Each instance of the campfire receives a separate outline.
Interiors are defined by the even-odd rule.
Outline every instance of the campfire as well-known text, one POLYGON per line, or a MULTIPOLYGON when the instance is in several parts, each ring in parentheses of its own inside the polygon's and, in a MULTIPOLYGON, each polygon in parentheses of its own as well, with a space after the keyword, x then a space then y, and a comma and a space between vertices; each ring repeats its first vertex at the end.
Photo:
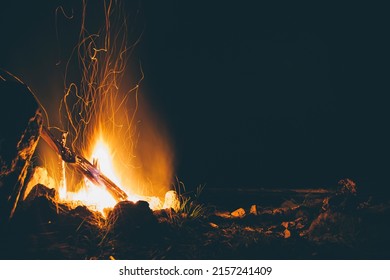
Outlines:
MULTIPOLYGON (((127 200, 136 201, 143 199, 148 200, 152 209, 157 209, 162 206, 158 197, 145 197, 133 195, 130 196, 118 186, 120 182, 117 177, 113 169, 113 164, 110 155, 110 151, 106 144, 100 138, 93 152, 93 164, 81 156, 77 156, 70 149, 65 146, 50 133, 45 126, 42 130, 42 137, 58 154, 64 162, 73 165, 75 169, 79 171, 85 178, 84 182, 85 184, 78 192, 68 192, 64 179, 59 189, 59 200, 62 202, 71 202, 88 206, 102 212, 106 208, 112 207, 118 202, 127 200), (103 160, 104 164, 100 166, 97 161, 103 160), (104 173, 109 174, 107 177, 104 173)), ((63 168, 63 179, 66 176, 63 168)), ((40 171, 35 175, 40 177, 40 171)), ((35 184, 38 180, 33 180, 35 184)))
MULTIPOLYGON (((80 66, 80 77, 78 83, 67 80, 69 73, 65 73, 64 94, 59 107, 59 125, 52 126, 53 116, 46 116, 40 135, 47 145, 39 145, 39 155, 46 164, 32 174, 32 182, 24 195, 26 197, 30 189, 41 179, 48 181, 47 175, 54 182, 58 201, 76 206, 83 205, 104 214, 104 209, 113 208, 117 202, 128 200, 132 201, 145 200, 153 210, 171 206, 164 204, 165 192, 170 190, 173 170, 172 163, 172 151, 165 133, 161 129, 161 123, 152 118, 146 107, 145 100, 140 97, 139 89, 143 77, 142 68, 138 79, 129 78, 128 59, 136 44, 129 45, 127 37, 128 30, 121 3, 110 1, 104 1, 104 23, 100 31, 92 32, 88 29, 87 6, 86 0, 83 4, 79 40, 75 48, 76 57, 70 57, 66 65, 67 69, 77 62, 80 66)), ((40 108, 45 113, 46 109, 40 108)))

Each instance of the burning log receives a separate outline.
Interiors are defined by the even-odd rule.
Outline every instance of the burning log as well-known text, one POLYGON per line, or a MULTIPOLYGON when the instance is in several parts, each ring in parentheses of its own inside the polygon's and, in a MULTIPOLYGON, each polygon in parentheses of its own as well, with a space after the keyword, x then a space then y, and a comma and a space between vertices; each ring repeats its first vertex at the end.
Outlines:
POLYGON ((0 71, 0 92, 3 96, 4 101, 0 103, 0 127, 2 135, 0 141, 0 221, 3 225, 8 219, 12 217, 18 204, 20 198, 23 194, 26 182, 28 182, 30 161, 37 145, 43 121, 40 109, 38 104, 29 88, 18 79, 9 73, 4 71, 0 71))
POLYGON ((92 182, 95 184, 106 187, 107 190, 118 202, 126 200, 128 198, 127 194, 106 176, 93 164, 83 157, 75 154, 72 150, 65 146, 65 144, 54 137, 52 133, 43 125, 42 132, 42 137, 49 146, 60 155, 63 161, 70 164, 74 167, 92 182))

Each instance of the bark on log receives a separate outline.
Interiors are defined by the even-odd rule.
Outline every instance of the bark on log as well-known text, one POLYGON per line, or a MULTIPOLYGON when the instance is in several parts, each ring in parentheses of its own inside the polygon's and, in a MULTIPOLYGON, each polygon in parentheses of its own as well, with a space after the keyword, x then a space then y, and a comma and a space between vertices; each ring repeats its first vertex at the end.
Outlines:
POLYGON ((0 225, 6 224, 13 214, 23 191, 28 174, 30 162, 38 142, 43 120, 39 106, 29 88, 19 80, 7 72, 0 71, 0 168, 0 225))

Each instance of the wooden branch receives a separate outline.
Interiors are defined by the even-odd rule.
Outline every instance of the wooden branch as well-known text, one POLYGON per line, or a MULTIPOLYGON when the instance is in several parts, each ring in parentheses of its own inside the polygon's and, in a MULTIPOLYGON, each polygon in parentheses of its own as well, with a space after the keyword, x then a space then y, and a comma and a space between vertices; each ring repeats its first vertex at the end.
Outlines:
POLYGON ((41 136, 44 141, 58 154, 60 155, 63 161, 72 166, 92 182, 97 185, 104 186, 107 190, 118 202, 121 201, 127 200, 128 197, 127 194, 112 181, 106 176, 95 166, 82 156, 77 155, 70 149, 53 136, 53 134, 43 125, 41 136))
POLYGON ((29 88, 15 76, 8 72, 0 69, 0 94, 3 99, 0 103, 0 203, 0 226, 7 224, 14 214, 16 209, 23 194, 30 175, 29 167, 38 142, 43 120, 39 106, 29 88))

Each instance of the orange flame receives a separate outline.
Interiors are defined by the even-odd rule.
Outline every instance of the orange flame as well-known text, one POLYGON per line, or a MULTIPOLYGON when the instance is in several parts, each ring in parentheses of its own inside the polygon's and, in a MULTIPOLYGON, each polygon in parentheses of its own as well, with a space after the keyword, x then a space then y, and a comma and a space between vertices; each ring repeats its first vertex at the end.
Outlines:
MULTIPOLYGON (((126 188, 116 173, 114 167, 109 146, 104 141, 101 136, 97 141, 92 153, 91 160, 97 164, 100 170, 118 186, 122 189, 125 190, 128 196, 128 200, 134 202, 140 200, 144 200, 148 201, 151 209, 157 209, 162 207, 162 203, 158 197, 152 197, 136 195, 131 193, 129 188, 126 188)), ((103 213, 105 208, 111 208, 116 205, 116 200, 101 186, 94 184, 87 179, 84 179, 83 186, 76 192, 65 192, 65 196, 60 198, 62 201, 71 202, 76 204, 82 204, 103 213)))

